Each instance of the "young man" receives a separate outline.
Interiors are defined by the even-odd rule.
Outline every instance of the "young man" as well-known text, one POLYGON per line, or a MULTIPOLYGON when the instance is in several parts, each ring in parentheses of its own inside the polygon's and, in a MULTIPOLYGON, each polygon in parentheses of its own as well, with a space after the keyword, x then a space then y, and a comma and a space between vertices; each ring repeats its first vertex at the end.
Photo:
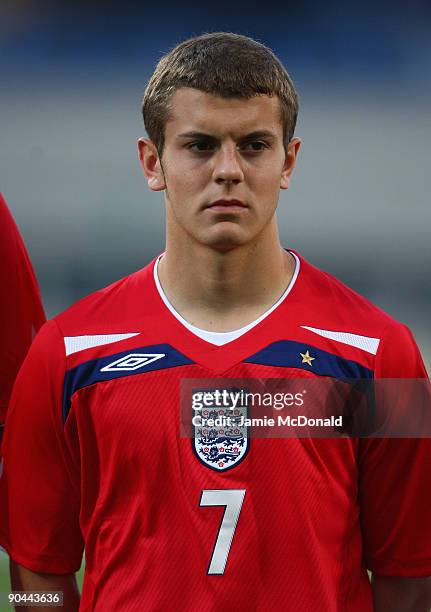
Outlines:
POLYGON ((78 610, 79 600, 74 579, 85 546, 86 569, 80 610, 178 610, 341 611, 345 612, 428 611, 431 540, 429 520, 431 450, 427 440, 297 439, 259 439, 237 434, 237 446, 228 447, 226 436, 205 442, 180 436, 180 395, 183 382, 193 379, 217 379, 228 387, 232 379, 297 378, 315 379, 427 377, 410 331, 327 274, 280 245, 275 214, 280 189, 288 189, 301 142, 294 135, 298 100, 291 80, 276 57, 264 46, 244 36, 221 33, 202 36, 182 43, 160 61, 145 93, 143 111, 148 137, 139 140, 139 155, 150 189, 166 191, 166 249, 162 256, 140 271, 83 300, 43 327, 16 383, 5 443, 5 468, 1 483, 2 514, 1 541, 10 553, 15 589, 63 589, 66 610, 78 610), (366 569, 375 573, 371 586, 366 569))
POLYGON ((33 268, 21 236, 4 198, 0 192, 0 279, 2 290, 2 296, 0 300, 0 361, 1 365, 0 386, 0 446, 7 408, 14 380, 35 335, 45 321, 45 317, 41 301, 40 294, 33 268))

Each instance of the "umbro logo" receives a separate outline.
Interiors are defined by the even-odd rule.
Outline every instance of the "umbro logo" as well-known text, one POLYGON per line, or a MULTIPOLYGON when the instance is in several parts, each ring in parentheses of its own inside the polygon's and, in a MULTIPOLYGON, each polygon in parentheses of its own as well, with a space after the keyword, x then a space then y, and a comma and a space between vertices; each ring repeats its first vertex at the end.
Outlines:
POLYGON ((155 361, 165 357, 167 355, 165 354, 131 353, 107 365, 100 369, 101 372, 110 372, 131 371, 139 369, 144 367, 155 361))

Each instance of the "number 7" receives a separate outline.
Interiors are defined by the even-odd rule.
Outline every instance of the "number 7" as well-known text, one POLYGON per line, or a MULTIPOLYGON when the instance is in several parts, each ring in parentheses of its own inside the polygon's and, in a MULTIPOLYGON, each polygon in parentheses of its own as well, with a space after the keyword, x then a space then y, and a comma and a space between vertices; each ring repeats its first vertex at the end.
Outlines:
POLYGON ((199 507, 216 506, 225 506, 224 513, 220 525, 210 562, 207 574, 212 575, 223 575, 237 524, 246 492, 246 490, 202 490, 199 507))

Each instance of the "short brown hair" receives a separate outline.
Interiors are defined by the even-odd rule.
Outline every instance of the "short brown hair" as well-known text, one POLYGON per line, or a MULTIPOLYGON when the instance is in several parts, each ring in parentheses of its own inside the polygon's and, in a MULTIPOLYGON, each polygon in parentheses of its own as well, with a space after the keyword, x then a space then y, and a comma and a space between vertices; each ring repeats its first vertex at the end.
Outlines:
POLYGON ((206 34, 186 40, 178 45, 160 59, 145 91, 142 108, 144 123, 149 138, 154 142, 160 155, 163 149, 165 125, 169 118, 171 97, 176 90, 183 87, 188 87, 227 98, 249 98, 259 95, 279 96, 285 148, 293 136, 298 112, 298 96, 290 76, 274 53, 264 45, 248 37, 232 33, 219 32, 206 34))

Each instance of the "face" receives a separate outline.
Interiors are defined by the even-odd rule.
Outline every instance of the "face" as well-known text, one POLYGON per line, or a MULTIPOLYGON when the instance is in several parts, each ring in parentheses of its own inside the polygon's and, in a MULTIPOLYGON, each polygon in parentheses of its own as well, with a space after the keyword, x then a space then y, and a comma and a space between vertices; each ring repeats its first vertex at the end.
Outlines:
POLYGON ((152 141, 143 138, 139 142, 140 159, 150 188, 156 191, 165 189, 168 229, 171 239, 190 240, 224 251, 252 242, 275 224, 275 213, 280 189, 287 189, 301 141, 292 139, 286 152, 283 145, 283 132, 278 98, 263 95, 248 99, 226 99, 189 88, 183 88, 176 91, 171 100, 171 116, 165 127, 165 142, 161 160, 152 141))

